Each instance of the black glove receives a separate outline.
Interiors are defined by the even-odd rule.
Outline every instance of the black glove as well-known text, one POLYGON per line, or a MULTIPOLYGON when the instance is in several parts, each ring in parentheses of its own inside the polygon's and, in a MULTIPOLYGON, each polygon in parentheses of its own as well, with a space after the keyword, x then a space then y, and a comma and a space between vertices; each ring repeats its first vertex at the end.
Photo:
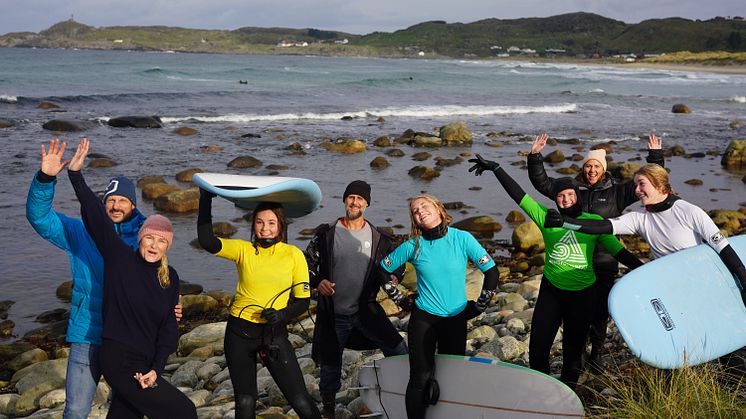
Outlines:
POLYGON ((484 312, 489 306, 494 295, 494 291, 482 289, 481 293, 477 300, 475 304, 475 308, 481 312, 484 312))
POLYGON ((215 193, 208 191, 202 188, 200 188, 200 197, 203 198, 211 199, 217 196, 215 193))
POLYGON ((500 164, 494 161, 486 160, 482 158, 480 154, 476 154, 476 158, 467 160, 475 165, 468 169, 469 172, 474 172, 475 175, 479 176, 485 171, 490 171, 495 172, 500 166, 500 164))
POLYGON ((558 228, 562 227, 564 223, 563 216, 555 209, 548 209, 545 219, 544 226, 546 228, 558 228))
POLYGON ((261 317, 265 319, 270 326, 274 326, 286 323, 286 315, 284 310, 277 310, 273 308, 267 308, 262 311, 261 317))
POLYGON ((398 306, 406 311, 410 311, 412 306, 412 299, 403 293, 399 289, 393 282, 389 281, 383 285, 384 290, 392 301, 398 306))

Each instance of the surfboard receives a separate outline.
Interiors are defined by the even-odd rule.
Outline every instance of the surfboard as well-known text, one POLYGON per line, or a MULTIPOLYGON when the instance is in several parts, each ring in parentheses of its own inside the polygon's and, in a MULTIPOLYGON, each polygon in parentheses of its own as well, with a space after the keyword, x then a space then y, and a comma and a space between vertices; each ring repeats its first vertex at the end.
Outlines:
POLYGON ((302 178, 270 176, 256 176, 210 173, 198 173, 193 176, 193 181, 197 186, 233 202, 239 207, 252 210, 261 202, 274 202, 282 204, 288 217, 300 217, 311 213, 319 206, 322 196, 320 188, 314 181, 302 178))
MULTIPOLYGON (((441 393, 438 403, 427 408, 427 419, 492 418, 575 418, 584 416, 582 403, 571 389, 555 378, 524 367, 490 359, 449 355, 436 355, 435 375, 441 393)), ((372 413, 361 417, 392 419, 406 418, 405 395, 409 377, 409 362, 407 354, 379 359, 361 367, 359 374, 359 391, 364 402, 372 413)))
MULTIPOLYGON (((695 365, 712 360, 746 346, 746 311, 735 278, 725 266, 716 252, 705 243, 656 259, 625 275, 613 287, 608 298, 609 310, 624 340, 633 354, 645 363, 658 368, 671 369, 695 365)), ((727 239, 742 260, 746 260, 746 236, 735 236, 727 239)))

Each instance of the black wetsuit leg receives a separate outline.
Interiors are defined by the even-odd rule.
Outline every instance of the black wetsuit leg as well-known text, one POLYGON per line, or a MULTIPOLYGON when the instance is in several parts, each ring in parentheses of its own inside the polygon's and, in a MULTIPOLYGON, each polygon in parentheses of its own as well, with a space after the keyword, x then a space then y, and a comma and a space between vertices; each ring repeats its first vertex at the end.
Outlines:
POLYGON ((608 297, 616 277, 616 273, 597 270, 596 277, 597 299, 589 334, 589 341, 595 351, 599 351, 603 347, 606 337, 607 328, 609 319, 608 304, 608 297))
POLYGON ((561 313, 561 302, 559 297, 556 292, 557 288, 552 285, 546 278, 542 277, 539 295, 534 310, 531 322, 531 333, 529 347, 529 362, 530 368, 546 374, 550 374, 549 361, 549 354, 556 335, 562 322, 561 313))
POLYGON ((405 402, 408 419, 424 419, 427 405, 425 392, 427 383, 432 377, 434 366, 434 359, 436 344, 438 340, 437 327, 438 317, 430 314, 420 309, 414 305, 410 319, 408 332, 409 348, 410 377, 407 388, 405 402))
POLYGON ((576 291, 559 290, 562 296, 562 307, 563 339, 562 343, 563 363, 560 380, 574 390, 582 371, 582 364, 581 357, 585 347, 585 343, 589 330, 597 299, 595 286, 590 286, 585 289, 576 291))
POLYGON ((442 318, 437 326, 438 340, 438 354, 465 355, 466 347, 467 325, 467 318, 464 310, 459 314, 452 317, 442 318))
POLYGON ((224 350, 227 364, 233 385, 235 398, 241 402, 236 404, 235 418, 240 419, 253 419, 255 415, 255 404, 249 401, 255 401, 258 395, 256 373, 257 352, 262 343, 261 326, 229 315, 224 340, 224 350))

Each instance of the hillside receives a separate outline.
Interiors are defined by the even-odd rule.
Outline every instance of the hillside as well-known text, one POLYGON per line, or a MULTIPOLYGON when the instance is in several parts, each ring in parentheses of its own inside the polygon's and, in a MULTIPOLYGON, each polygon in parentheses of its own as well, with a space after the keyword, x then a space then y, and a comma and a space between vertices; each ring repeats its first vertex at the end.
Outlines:
POLYGON ((491 18, 470 23, 424 22, 392 33, 376 32, 362 36, 353 34, 315 29, 267 28, 246 27, 235 30, 209 30, 159 26, 137 27, 92 27, 71 20, 58 23, 39 33, 23 32, 0 35, 0 46, 12 47, 73 48, 160 50, 221 53, 317 54, 330 55, 485 57, 510 55, 534 55, 599 56, 623 53, 654 54, 681 51, 722 51, 737 52, 746 51, 746 22, 740 18, 729 19, 719 18, 704 21, 675 18, 647 20, 637 24, 629 24, 590 13, 579 12, 543 18, 528 18, 505 20, 491 18))

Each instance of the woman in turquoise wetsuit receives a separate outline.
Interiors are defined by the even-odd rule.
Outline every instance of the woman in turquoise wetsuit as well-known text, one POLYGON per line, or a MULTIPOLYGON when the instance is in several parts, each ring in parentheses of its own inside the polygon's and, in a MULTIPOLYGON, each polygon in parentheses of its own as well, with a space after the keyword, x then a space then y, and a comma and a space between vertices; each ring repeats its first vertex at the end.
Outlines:
MULTIPOLYGON (((410 377, 406 392, 406 408, 409 419, 424 418, 427 406, 437 401, 437 382, 433 380, 434 357, 436 346, 440 354, 464 355, 466 343, 466 323, 469 316, 484 310, 491 299, 498 282, 499 275, 494 262, 487 252, 470 233, 448 226, 452 219, 438 199, 429 195, 419 195, 409 200, 412 225, 410 238, 380 262, 385 272, 392 273, 407 262, 411 262, 416 269, 418 295, 414 302, 408 330, 410 377), (466 266, 469 261, 473 262, 484 274, 484 281, 480 298, 467 309, 466 284, 466 266)), ((404 309, 412 303, 394 287, 385 287, 390 297, 404 309)))
MULTIPOLYGON (((581 356, 595 308, 596 294, 596 277, 591 263, 596 245, 601 244, 614 258, 633 269, 642 264, 637 258, 624 248, 620 242, 612 235, 595 236, 561 228, 544 228, 544 220, 548 210, 525 193, 521 187, 495 162, 487 160, 478 155, 469 161, 475 164, 469 170, 480 176, 484 171, 492 171, 510 196, 540 228, 545 243, 546 255, 543 277, 531 324, 531 337, 529 347, 529 362, 532 369, 548 374, 550 350, 559 327, 563 325, 562 346, 563 362, 560 380, 574 390, 582 370, 581 356)), ((570 177, 555 180, 554 193, 555 201, 560 211, 578 218, 602 219, 598 215, 582 212, 577 199, 578 193, 577 183, 570 177)))

